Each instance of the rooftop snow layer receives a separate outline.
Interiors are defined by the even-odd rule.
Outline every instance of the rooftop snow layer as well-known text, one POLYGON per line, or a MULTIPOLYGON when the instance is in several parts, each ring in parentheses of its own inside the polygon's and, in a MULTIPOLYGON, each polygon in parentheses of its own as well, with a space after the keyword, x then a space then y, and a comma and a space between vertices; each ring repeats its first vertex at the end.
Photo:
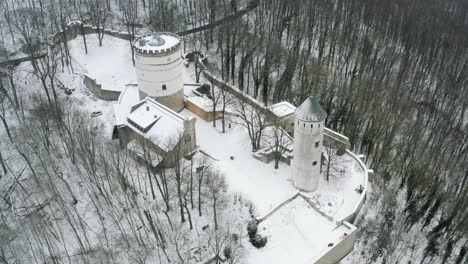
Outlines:
POLYGON ((148 97, 132 107, 126 121, 126 125, 139 134, 152 141, 161 148, 168 151, 171 148, 172 138, 180 136, 184 129, 184 122, 186 118, 152 99, 148 97))
POLYGON ((296 109, 296 107, 290 103, 286 101, 284 101, 276 104, 274 104, 268 107, 277 117, 283 117, 288 115, 293 114, 296 109))
POLYGON ((135 40, 133 44, 136 49, 142 52, 147 52, 151 53, 158 52, 162 52, 169 51, 181 43, 177 35, 170 33, 164 33, 153 33, 147 34, 140 36, 135 40))

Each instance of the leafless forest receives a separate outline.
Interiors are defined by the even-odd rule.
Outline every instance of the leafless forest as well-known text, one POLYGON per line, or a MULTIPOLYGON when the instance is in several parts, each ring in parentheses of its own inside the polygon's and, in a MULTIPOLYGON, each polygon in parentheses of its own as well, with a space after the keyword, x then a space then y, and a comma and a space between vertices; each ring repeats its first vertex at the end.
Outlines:
POLYGON ((366 154, 368 165, 376 172, 364 208, 356 221, 361 228, 356 248, 344 263, 401 263, 409 260, 413 263, 466 263, 468 259, 468 47, 468 1, 460 0, 117 0, 1 0, 0 9, 0 153, 0 263, 120 263, 122 257, 129 263, 146 263, 150 260, 158 260, 162 263, 192 263, 194 254, 185 234, 197 224, 191 220, 207 218, 215 220, 209 231, 190 240, 209 245, 208 251, 217 255, 228 243, 232 251, 231 263, 243 263, 236 236, 242 232, 229 227, 229 221, 221 217, 229 202, 238 205, 248 215, 253 208, 240 197, 226 195, 223 176, 211 169, 207 160, 188 161, 177 165, 169 172, 151 167, 151 153, 146 153, 147 162, 137 162, 115 144, 97 133, 98 127, 71 102, 62 96, 56 73, 74 68, 64 36, 55 41, 50 40, 51 34, 64 31, 70 21, 86 22, 101 29, 100 39, 105 38, 102 28, 113 28, 128 32, 133 38, 143 28, 181 33, 185 48, 207 54, 210 71, 266 104, 287 100, 296 104, 311 95, 317 97, 328 113, 327 127, 349 136, 354 152, 366 154), (26 86, 17 65, 10 63, 18 54, 30 56, 31 73, 40 89, 33 91, 26 86), (131 175, 128 169, 137 170, 139 175, 131 175))

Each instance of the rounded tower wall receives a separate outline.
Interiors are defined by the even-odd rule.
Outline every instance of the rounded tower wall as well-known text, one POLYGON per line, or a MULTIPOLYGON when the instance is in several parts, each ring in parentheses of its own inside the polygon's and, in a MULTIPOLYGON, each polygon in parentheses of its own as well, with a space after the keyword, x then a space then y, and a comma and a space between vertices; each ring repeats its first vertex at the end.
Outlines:
POLYGON ((317 188, 320 174, 322 149, 323 140, 324 122, 306 122, 296 119, 295 123, 294 138, 294 155, 291 163, 293 180, 293 185, 302 190, 309 191, 313 191, 317 188))
POLYGON ((140 93, 141 100, 147 96, 151 97, 174 110, 178 111, 183 108, 183 72, 180 45, 180 41, 176 35, 169 33, 152 34, 144 35, 134 41, 135 53, 135 65, 140 93))

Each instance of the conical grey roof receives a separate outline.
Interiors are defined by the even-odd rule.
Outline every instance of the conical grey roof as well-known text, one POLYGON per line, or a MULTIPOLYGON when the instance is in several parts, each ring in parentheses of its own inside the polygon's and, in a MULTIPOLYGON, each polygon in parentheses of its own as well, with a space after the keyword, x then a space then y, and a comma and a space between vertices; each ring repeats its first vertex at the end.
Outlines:
POLYGON ((309 97, 295 110, 296 118, 302 121, 309 122, 321 122, 325 120, 327 116, 327 114, 323 108, 320 105, 316 99, 312 97, 309 97))

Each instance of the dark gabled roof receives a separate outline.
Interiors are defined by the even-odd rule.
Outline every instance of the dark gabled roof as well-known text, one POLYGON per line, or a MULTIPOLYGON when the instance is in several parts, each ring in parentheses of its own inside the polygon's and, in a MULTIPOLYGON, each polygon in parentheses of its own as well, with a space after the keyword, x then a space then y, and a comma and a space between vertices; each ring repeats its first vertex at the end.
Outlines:
POLYGON ((320 122, 324 121, 327 117, 327 113, 325 111, 320 105, 316 99, 312 97, 309 97, 295 110, 296 118, 302 121, 309 122, 320 122))

